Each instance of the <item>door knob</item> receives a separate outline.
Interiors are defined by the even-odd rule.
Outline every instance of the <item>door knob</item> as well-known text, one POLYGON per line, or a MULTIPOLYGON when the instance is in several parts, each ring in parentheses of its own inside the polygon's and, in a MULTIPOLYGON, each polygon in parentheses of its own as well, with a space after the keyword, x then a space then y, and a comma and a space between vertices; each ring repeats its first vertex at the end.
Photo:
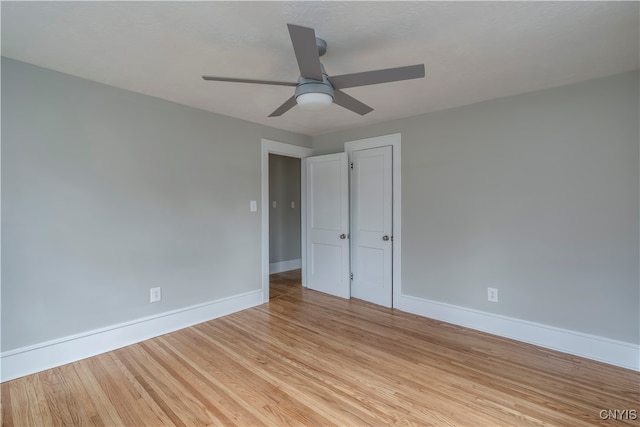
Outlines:
POLYGON ((347 235, 346 234, 342 234, 338 237, 340 237, 340 239, 346 239, 347 237, 347 235))
POLYGON ((389 240, 389 236, 388 235, 384 235, 382 238, 383 241, 387 241, 389 240))

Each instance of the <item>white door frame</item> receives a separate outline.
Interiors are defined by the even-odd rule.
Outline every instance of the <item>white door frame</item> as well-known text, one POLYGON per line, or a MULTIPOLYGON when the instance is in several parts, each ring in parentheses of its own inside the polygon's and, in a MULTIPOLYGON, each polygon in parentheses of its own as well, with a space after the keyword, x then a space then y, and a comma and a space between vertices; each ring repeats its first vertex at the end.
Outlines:
POLYGON ((401 243, 402 239, 401 224, 401 133, 387 135, 345 142, 344 146, 350 162, 352 161, 352 152, 354 151, 381 147, 386 146, 392 146, 393 160, 393 205, 392 209, 393 215, 393 252, 392 269, 393 269, 392 284, 393 290, 392 307, 396 307, 401 295, 401 243))
MULTIPOLYGON (((274 154, 302 159, 311 156, 313 149, 265 139, 261 139, 261 162, 262 166, 261 189, 261 229, 262 277, 261 281, 262 285, 263 303, 269 302, 269 188, 269 154, 274 154)), ((302 284, 306 287, 306 215, 305 192, 305 162, 301 160, 301 202, 300 206, 301 214, 301 251, 302 273, 302 284)))

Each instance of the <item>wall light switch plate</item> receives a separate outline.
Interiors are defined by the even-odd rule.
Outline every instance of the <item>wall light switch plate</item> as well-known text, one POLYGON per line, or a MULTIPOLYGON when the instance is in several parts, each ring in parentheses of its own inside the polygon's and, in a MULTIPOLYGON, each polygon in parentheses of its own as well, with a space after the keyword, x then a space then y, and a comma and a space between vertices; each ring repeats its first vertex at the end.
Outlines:
POLYGON ((257 210, 257 201, 253 200, 251 200, 250 203, 250 211, 252 212, 256 212, 257 210))

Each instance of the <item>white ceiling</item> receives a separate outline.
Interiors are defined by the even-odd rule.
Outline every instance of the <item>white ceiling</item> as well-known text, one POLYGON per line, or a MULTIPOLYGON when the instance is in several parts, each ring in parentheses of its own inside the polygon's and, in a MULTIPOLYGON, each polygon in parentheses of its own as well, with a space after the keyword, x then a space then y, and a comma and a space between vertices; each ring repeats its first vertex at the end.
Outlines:
POLYGON ((2 56, 205 110, 303 134, 312 135, 404 117, 628 71, 639 68, 639 2, 170 2, 1 2, 2 56), (335 105, 322 112, 310 112, 295 108, 279 118, 266 117, 292 94, 294 88, 204 81, 202 74, 295 82, 299 74, 286 23, 312 27, 328 44, 327 54, 321 59, 330 75, 425 63, 427 78, 344 90, 375 109, 363 117, 335 105))

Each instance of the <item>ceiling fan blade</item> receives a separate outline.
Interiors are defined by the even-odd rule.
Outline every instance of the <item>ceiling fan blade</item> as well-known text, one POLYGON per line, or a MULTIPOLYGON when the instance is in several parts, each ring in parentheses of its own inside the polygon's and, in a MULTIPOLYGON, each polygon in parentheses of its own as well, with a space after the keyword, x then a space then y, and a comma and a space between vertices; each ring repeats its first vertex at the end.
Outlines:
POLYGON ((290 86, 294 87, 298 84, 294 82, 266 81, 266 80, 243 79, 239 78, 215 77, 213 76, 202 76, 203 80, 214 81, 234 82, 241 83, 263 84, 268 85, 290 86))
POLYGON ((315 31, 310 28, 289 24, 287 24, 300 71, 302 77, 323 81, 322 70, 320 63, 318 48, 316 42, 315 31))
POLYGON ((341 89, 369 85, 420 78, 425 77, 425 71, 424 64, 408 66, 386 69, 334 76, 328 78, 335 89, 341 89))
POLYGON ((296 99, 295 96, 292 96, 279 107, 268 116, 271 117, 276 117, 280 116, 292 108, 297 105, 296 99))
POLYGON ((370 107, 354 98, 339 90, 334 90, 334 103, 361 115, 364 115, 374 110, 370 107))

